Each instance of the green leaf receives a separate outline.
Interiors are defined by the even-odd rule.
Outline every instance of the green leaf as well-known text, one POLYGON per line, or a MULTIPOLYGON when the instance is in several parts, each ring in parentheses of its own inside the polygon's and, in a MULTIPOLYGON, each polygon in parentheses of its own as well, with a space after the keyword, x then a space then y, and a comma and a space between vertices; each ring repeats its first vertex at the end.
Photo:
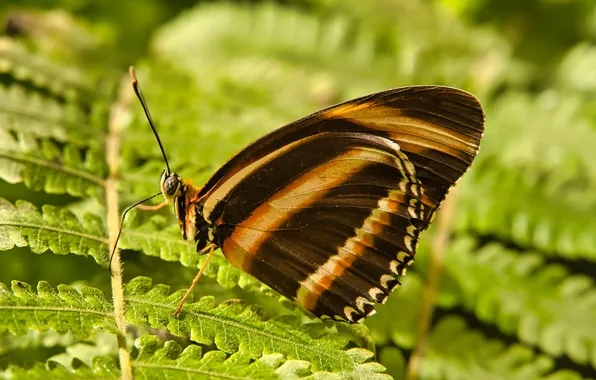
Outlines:
POLYGON ((38 89, 46 89, 58 96, 73 100, 82 98, 98 98, 99 94, 93 84, 88 82, 84 74, 76 68, 65 66, 63 62, 61 66, 41 55, 30 53, 20 44, 3 36, 0 40, 0 72, 9 73, 17 80, 23 82, 27 81, 33 83, 38 89))
POLYGON ((270 359, 258 360, 251 363, 250 356, 243 353, 235 353, 228 358, 227 354, 221 351, 211 351, 203 354, 200 346, 192 345, 183 350, 175 341, 167 341, 164 346, 160 348, 156 336, 142 336, 136 340, 135 345, 139 350, 139 355, 133 363, 135 376, 147 379, 226 379, 234 378, 251 379, 280 379, 270 364, 270 359))
POLYGON ((92 367, 94 358, 99 357, 116 357, 118 347, 117 342, 117 337, 110 332, 105 330, 96 330, 95 334, 89 339, 85 339, 85 343, 77 342, 72 343, 65 347, 65 352, 51 356, 47 361, 57 363, 67 368, 74 369, 78 368, 78 363, 83 363, 87 366, 92 367))
POLYGON ((172 314, 184 291, 169 294, 169 287, 164 285, 152 286, 150 278, 138 277, 127 284, 125 291, 127 303, 127 320, 134 323, 148 322, 154 328, 167 328, 169 332, 177 336, 185 337, 202 344, 215 344, 220 350, 230 353, 239 351, 248 354, 252 359, 268 353, 281 353, 291 359, 305 360, 311 362, 314 370, 340 370, 351 371, 356 363, 346 352, 341 350, 347 343, 347 339, 337 335, 312 338, 304 327, 289 323, 288 319, 278 321, 264 318, 261 310, 248 306, 242 300, 232 300, 216 305, 212 297, 204 297, 196 302, 186 303, 180 316, 176 318, 172 314))
POLYGON ((529 348, 517 344, 507 347, 501 342, 484 338, 478 331, 469 330, 462 319, 457 317, 445 317, 433 329, 428 344, 428 354, 424 358, 420 366, 421 370, 420 376, 425 379, 458 380, 496 379, 509 380, 528 380, 541 379, 553 369, 553 360, 545 356, 536 354, 529 348))
POLYGON ((60 285, 57 292, 48 283, 43 281, 38 284, 37 293, 32 290, 29 284, 13 280, 11 292, 4 284, 0 284, 0 323, 1 327, 19 335, 26 334, 29 329, 46 331, 51 328, 62 334, 71 331, 78 339, 84 339, 90 337, 96 328, 100 327, 113 332, 117 331, 113 319, 113 307, 101 291, 90 287, 84 287, 79 291, 67 285, 60 285))
POLYGON ((104 380, 113 379, 115 380, 120 378, 120 372, 114 360, 102 357, 96 357, 91 367, 83 366, 79 366, 75 369, 68 368, 58 364, 50 363, 45 365, 38 363, 31 369, 20 368, 14 365, 9 367, 4 373, 6 377, 15 380, 42 380, 51 379, 55 380, 80 379, 100 379, 104 380))
POLYGON ((100 152, 92 148, 82 150, 72 145, 67 145, 62 149, 56 144, 50 140, 43 139, 39 140, 29 135, 18 133, 16 137, 4 129, 0 129, 0 177, 11 184, 23 182, 29 188, 36 191, 59 194, 67 193, 77 197, 92 196, 103 202, 104 196, 105 176, 108 171, 103 157, 100 152))
POLYGON ((369 352, 362 355, 358 349, 347 351, 357 364, 354 371, 337 373, 325 372, 317 372, 311 373, 310 365, 307 361, 295 360, 287 360, 280 354, 268 354, 253 360, 247 353, 239 352, 229 356, 223 351, 210 351, 204 354, 200 346, 191 345, 182 350, 179 344, 173 341, 167 341, 162 348, 155 336, 142 336, 136 340, 135 345, 139 350, 139 355, 133 363, 135 376, 141 375, 145 379, 228 379, 232 378, 253 379, 295 379, 299 378, 316 379, 351 379, 356 380, 360 379, 385 380, 392 377, 378 373, 384 371, 384 367, 374 363, 364 363, 373 355, 369 352))
POLYGON ((107 250, 108 244, 102 221, 98 218, 87 213, 81 221, 67 209, 47 205, 42 207, 42 214, 30 202, 18 201, 13 205, 0 197, 0 250, 7 250, 16 246, 20 247, 29 246, 34 253, 43 253, 49 249, 56 254, 67 254, 72 253, 85 256, 90 255, 101 265, 107 267, 108 261, 108 254, 107 250))
POLYGON ((585 276, 569 274, 568 270, 557 264, 545 265, 544 260, 540 255, 528 253, 518 254, 496 244, 489 245, 479 250, 475 250, 474 241, 470 239, 462 239, 455 242, 448 251, 446 270, 451 280, 458 284, 457 296, 464 307, 472 311, 484 322, 497 324, 502 331, 511 334, 516 334, 522 342, 540 347, 543 351, 554 356, 566 355, 578 363, 590 363, 596 367, 596 326, 592 321, 596 320, 596 290, 593 280, 585 276))
POLYGON ((473 231, 485 235, 495 235, 502 239, 513 241, 520 246, 541 250, 545 255, 558 256, 569 259, 585 258, 593 261, 596 257, 596 238, 592 232, 596 227, 596 221, 593 217, 593 209, 596 205, 596 186, 575 186, 573 182, 568 182, 558 179, 557 183, 545 184, 541 174, 531 169, 525 170, 517 170, 501 167, 490 161, 483 165, 479 165, 467 175, 458 188, 461 195, 460 210, 457 214, 457 228, 466 231, 473 231))
POLYGON ((62 142, 70 142, 86 146, 98 146, 103 143, 104 133, 99 129, 91 125, 83 110, 77 104, 71 103, 62 104, 57 100, 43 95, 37 92, 29 93, 25 87, 16 84, 5 87, 0 85, 0 128, 16 132, 25 133, 39 137, 50 137, 62 142))

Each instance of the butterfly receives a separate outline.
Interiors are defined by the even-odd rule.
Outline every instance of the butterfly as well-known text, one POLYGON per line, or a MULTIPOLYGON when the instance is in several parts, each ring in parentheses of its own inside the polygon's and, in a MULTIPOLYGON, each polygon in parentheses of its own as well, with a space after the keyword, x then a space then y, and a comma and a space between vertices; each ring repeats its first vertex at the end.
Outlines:
POLYGON ((174 314, 179 314, 186 299, 202 273, 215 248, 220 248, 231 264, 254 277, 316 316, 355 323, 374 313, 374 303, 384 303, 414 260, 420 232, 425 230, 450 189, 469 168, 478 152, 484 129, 484 112, 477 98, 465 91, 445 86, 408 86, 375 93, 327 108, 271 132, 242 149, 214 173, 202 187, 193 186, 170 170, 164 150, 131 67, 133 84, 162 152, 166 166, 160 180, 160 188, 165 200, 161 205, 172 204, 184 239, 196 242, 197 252, 210 254, 174 314))

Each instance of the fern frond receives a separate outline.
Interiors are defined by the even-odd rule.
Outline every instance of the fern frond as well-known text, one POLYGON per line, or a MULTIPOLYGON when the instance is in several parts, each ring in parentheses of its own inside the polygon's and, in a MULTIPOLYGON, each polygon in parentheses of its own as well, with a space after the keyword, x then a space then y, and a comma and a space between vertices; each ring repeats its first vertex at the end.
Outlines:
POLYGON ((347 91, 353 91, 364 86, 369 91, 374 84, 380 85, 381 78, 388 83, 399 80, 394 70, 395 62, 394 56, 382 55, 372 49, 374 37, 369 33, 356 30, 348 18, 336 16, 324 19, 292 8, 270 3, 262 3, 249 7, 233 4, 199 5, 162 29, 155 39, 155 49, 166 58, 176 57, 176 65, 198 76, 199 72, 209 72, 207 82, 201 83, 202 87, 211 89, 219 87, 217 81, 225 80, 238 93, 248 93, 254 95, 242 97, 248 101, 257 101, 259 106, 266 105, 271 114, 298 116, 300 112, 321 106, 317 102, 335 94, 338 86, 347 91), (345 88, 340 79, 350 77, 350 89, 345 88), (237 26, 232 30, 221 26, 229 22, 237 26), (181 55, 185 45, 192 48, 185 55, 181 55), (373 63, 378 70, 368 70, 373 63), (245 35, 253 36, 250 41, 246 41, 245 35), (199 59, 209 55, 209 60, 199 59), (352 64, 346 65, 341 63, 347 61, 352 64))
POLYGON ((40 55, 30 53, 20 44, 6 37, 0 37, 0 72, 9 74, 17 80, 21 82, 32 82, 37 88, 45 89, 58 96, 71 100, 78 99, 82 97, 91 99, 96 98, 100 95, 92 84, 88 82, 83 74, 77 69, 53 62, 40 55))
POLYGON ((135 375, 147 379, 227 379, 231 378, 254 379, 280 379, 272 366, 270 358, 266 357, 262 360, 258 360, 251 363, 250 356, 243 353, 236 353, 228 358, 226 353, 219 351, 210 351, 203 355, 201 347, 196 345, 191 345, 183 350, 175 341, 168 341, 162 348, 155 336, 142 336, 136 340, 135 345, 139 351, 139 355, 133 363, 135 375))
POLYGON ((30 329, 45 331, 51 328, 60 333, 72 332, 79 339, 89 338, 96 328, 100 327, 112 332, 117 332, 113 319, 113 307, 101 291, 90 287, 84 287, 79 291, 67 285, 58 285, 58 292, 45 281, 39 282, 36 293, 32 290, 30 285, 19 281, 12 281, 12 292, 5 284, 0 284, 0 326, 16 334, 21 335, 26 333, 30 329))
MULTIPOLYGON (((353 371, 343 371, 339 373, 339 376, 330 378, 345 379, 350 379, 355 380, 360 379, 383 380, 387 380, 392 379, 392 377, 384 373, 386 369, 384 366, 376 362, 369 362, 369 360, 373 358, 374 354, 367 350, 359 348, 354 348, 346 351, 354 361, 356 364, 353 371)), ((317 373, 314 378, 318 378, 317 373)))
POLYGON ((497 165, 479 163, 467 176, 459 189, 461 197, 460 210, 456 215, 458 228, 465 231, 472 231, 486 235, 495 235, 505 240, 510 240, 523 247, 538 249, 547 255, 556 255, 570 259, 584 258, 596 262, 596 238, 593 233, 596 228, 596 223, 592 211, 596 206, 595 187, 575 191, 571 183, 561 183, 554 188, 537 184, 537 175, 530 170, 514 170, 510 168, 502 168, 497 165), (477 194, 485 194, 479 198, 477 194))
POLYGON ((449 250, 445 264, 449 278, 459 286, 456 296, 464 307, 472 311, 484 322, 497 324, 501 330, 509 334, 516 334, 523 343, 538 346, 545 352, 555 356, 565 354, 579 364, 591 362, 596 367, 596 357, 593 353, 596 349, 596 326, 593 322, 596 318, 596 288, 592 280, 586 276, 572 275, 562 266, 557 264, 545 265, 544 260, 540 255, 525 252, 521 255, 509 251, 500 245, 492 244, 478 250, 474 248, 474 241, 470 239, 456 240, 449 250))
POLYGON ((92 146, 96 147, 103 143, 103 133, 100 129, 92 127, 80 108, 72 102, 63 104, 52 98, 44 96, 37 92, 29 92, 22 86, 14 84, 6 87, 0 85, 0 128, 28 134, 39 137, 50 137, 62 142, 69 142, 84 146, 92 146))
POLYGON ((552 91, 537 97, 516 93, 505 94, 488 112, 491 116, 487 121, 501 127, 494 128, 487 124, 487 135, 483 141, 482 151, 470 173, 464 179, 460 187, 462 198, 459 224, 462 228, 511 240, 524 247, 537 249, 571 259, 584 258, 592 261, 596 260, 596 239, 593 233, 596 226, 591 210, 596 206, 596 166, 592 157, 592 148, 596 143, 596 134, 590 124, 589 117, 582 112, 581 100, 577 96, 552 91))
POLYGON ((548 173, 558 184, 573 180, 585 179, 592 185, 596 184, 596 163, 593 158, 593 148, 596 144, 596 134, 589 115, 582 111, 582 98, 576 93, 567 93, 560 91, 551 90, 539 96, 533 96, 527 93, 512 92, 504 94, 486 113, 491 117, 487 119, 486 134, 482 143, 482 153, 478 157, 482 160, 486 159, 497 160, 502 168, 530 168, 539 174, 548 173))
MULTIPOLYGON (((191 345, 183 350, 175 341, 169 341, 162 347, 155 336, 142 336, 136 340, 135 345, 139 350, 138 358, 133 362, 135 376, 141 375, 145 379, 227 379, 233 378, 252 379, 290 379, 303 378, 311 373, 308 362, 297 360, 287 360, 280 354, 267 354, 254 361, 247 353, 238 352, 229 356, 223 351, 210 351, 204 354, 200 346, 191 345)), ((310 379, 332 380, 347 379, 359 379, 382 380, 392 378, 387 375, 381 374, 385 368, 375 363, 364 363, 373 356, 369 351, 354 349, 348 352, 357 364, 353 371, 336 373, 326 372, 315 372, 310 379)))
POLYGON ((169 332, 177 336, 189 338, 201 344, 216 344, 220 350, 231 353, 238 351, 246 353, 252 358, 257 358, 266 353, 281 353, 289 358, 310 361, 316 370, 352 370, 355 362, 346 352, 341 350, 348 342, 347 338, 337 334, 332 339, 326 336, 315 338, 309 335, 308 330, 300 327, 294 321, 293 325, 283 322, 264 318, 259 310, 245 305, 243 301, 233 300, 215 305, 213 297, 204 297, 196 302, 186 303, 180 316, 176 319, 172 314, 184 291, 176 292, 170 295, 168 286, 162 284, 152 287, 150 278, 138 277, 127 284, 125 291, 127 303, 127 320, 134 323, 148 322, 154 328, 167 328, 169 332))
MULTIPOLYGON (((420 366, 421 370, 420 377, 429 380, 467 380, 488 379, 533 380, 543 379, 555 366, 552 359, 542 355, 537 355, 529 348, 518 344, 508 347, 499 341, 486 339, 479 332, 469 329, 461 318, 451 316, 443 318, 434 328, 429 340, 427 354, 420 366)), ((574 377, 579 380, 582 377, 574 377)))
MULTIPOLYGON (((181 296, 180 292, 168 295, 168 286, 158 286, 151 288, 151 279, 137 278, 126 286, 126 298, 128 302, 127 320, 133 323, 148 322, 154 327, 167 327, 171 333, 205 344, 215 343, 223 352, 233 353, 239 351, 248 358, 257 359, 267 353, 280 353, 289 358, 309 362, 313 371, 326 370, 341 371, 346 374, 377 374, 385 370, 378 363, 368 362, 373 354, 363 349, 342 350, 349 339, 341 335, 325 335, 313 326, 301 327, 287 318, 282 321, 268 320, 262 317, 258 310, 235 301, 215 305, 211 297, 205 297, 195 303, 188 303, 179 319, 173 317, 172 312, 181 296), (316 331, 316 337, 310 335, 316 331)), ((0 285, 0 326, 16 334, 24 334, 31 329, 46 331, 51 328, 60 333, 72 332, 78 339, 86 339, 98 328, 103 328, 111 332, 117 332, 113 318, 113 307, 100 290, 85 286, 79 291, 67 285, 60 285, 57 292, 45 282, 40 282, 36 293, 25 283, 14 281, 11 292, 5 285, 0 285)), ((286 370, 292 366, 286 365, 286 370)))
POLYGON ((0 178, 10 183, 24 182, 27 187, 33 190, 57 194, 67 193, 74 196, 92 196, 100 200, 104 200, 104 179, 107 172, 107 167, 103 157, 97 149, 90 148, 83 151, 72 145, 67 145, 62 149, 50 140, 44 139, 39 140, 29 135, 19 134, 17 138, 7 131, 0 128, 0 140, 2 144, 0 148, 0 178))
POLYGON ((85 379, 91 380, 96 379, 106 380, 111 379, 116 380, 120 378, 120 372, 113 360, 109 358, 99 357, 95 357, 91 367, 81 365, 74 369, 68 368, 56 363, 50 362, 46 364, 37 363, 33 368, 29 369, 22 368, 12 365, 4 373, 5 377, 12 380, 45 380, 50 379, 54 380, 85 379))
POLYGON ((107 267, 108 261, 108 243, 103 223, 98 217, 88 214, 81 221, 67 209, 47 205, 43 206, 41 214, 31 203, 24 201, 17 201, 15 206, 0 197, 0 250, 7 250, 16 246, 20 247, 29 246, 34 253, 43 253, 49 249, 56 254, 67 254, 72 253, 85 256, 90 255, 102 266, 107 267))
POLYGON ((403 15, 437 11, 432 6, 419 3, 404 5, 391 0, 384 3, 389 20, 381 24, 376 16, 368 26, 362 13, 369 12, 377 16, 382 5, 369 6, 366 2, 352 1, 348 7, 344 2, 327 4, 334 11, 321 15, 301 9, 268 2, 246 6, 228 3, 200 4, 161 29, 154 40, 154 50, 177 68, 181 68, 193 75, 198 85, 208 89, 233 89, 224 98, 242 97, 245 102, 255 102, 267 106, 269 112, 293 117, 320 108, 322 102, 332 102, 339 97, 346 99, 391 86, 415 83, 447 83, 458 86, 470 86, 470 80, 476 73, 469 68, 479 64, 477 55, 485 53, 487 44, 492 45, 490 63, 495 72, 482 71, 483 77, 473 83, 488 90, 499 83, 508 60, 508 52, 497 34, 470 32, 465 25, 444 12, 430 21, 422 17, 412 18, 412 22, 402 19, 403 15), (359 22, 354 22, 354 13, 358 13, 359 22), (236 28, 224 28, 231 23, 236 28), (367 8, 361 12, 353 10, 367 8), (430 59, 433 65, 426 64, 430 59))

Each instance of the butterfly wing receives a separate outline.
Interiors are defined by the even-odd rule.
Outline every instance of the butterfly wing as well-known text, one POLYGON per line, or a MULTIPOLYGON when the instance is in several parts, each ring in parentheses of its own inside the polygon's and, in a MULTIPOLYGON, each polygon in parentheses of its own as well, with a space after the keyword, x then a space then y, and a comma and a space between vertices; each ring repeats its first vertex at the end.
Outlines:
POLYGON ((238 171, 276 150, 302 138, 323 132, 361 132, 385 137, 398 143, 416 169, 418 177, 427 185, 437 203, 443 199, 447 191, 461 176, 471 164, 478 151, 479 143, 484 131, 484 114, 478 99, 471 94, 455 88, 440 86, 412 86, 388 90, 359 98, 322 110, 269 133, 241 150, 218 170, 208 181, 198 195, 203 196, 216 190, 238 171))
POLYGON ((318 316, 328 316, 354 322, 373 312, 373 302, 383 302, 414 257, 419 232, 426 228, 434 211, 442 201, 447 191, 470 165, 478 149, 484 119, 480 105, 472 95, 451 88, 422 86, 387 91, 351 101, 317 113, 280 129, 258 140, 236 155, 213 176, 202 191, 203 215, 208 222, 217 226, 217 238, 225 256, 232 263, 318 316))

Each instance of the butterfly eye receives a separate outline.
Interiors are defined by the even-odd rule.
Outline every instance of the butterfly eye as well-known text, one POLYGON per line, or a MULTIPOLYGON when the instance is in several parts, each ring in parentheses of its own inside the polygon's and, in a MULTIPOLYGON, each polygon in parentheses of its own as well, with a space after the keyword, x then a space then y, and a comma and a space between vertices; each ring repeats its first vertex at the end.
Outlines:
POLYGON ((164 185, 164 189, 167 196, 174 196, 178 190, 180 186, 180 180, 178 176, 174 174, 165 179, 164 185))

